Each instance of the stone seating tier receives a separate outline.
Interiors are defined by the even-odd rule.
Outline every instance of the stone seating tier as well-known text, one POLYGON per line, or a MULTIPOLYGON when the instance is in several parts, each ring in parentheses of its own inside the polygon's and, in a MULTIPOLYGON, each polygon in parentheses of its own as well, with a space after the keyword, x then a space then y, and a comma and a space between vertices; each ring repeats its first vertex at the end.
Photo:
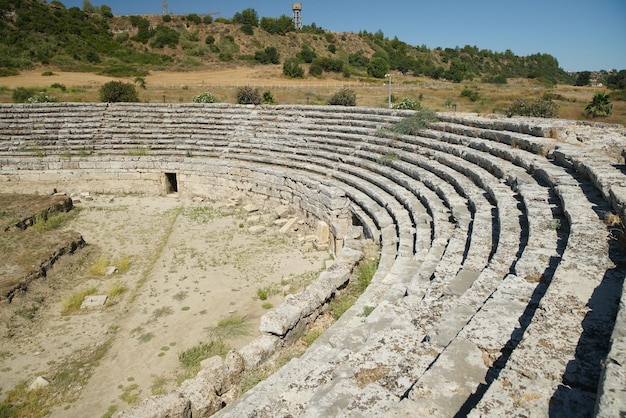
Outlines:
POLYGON ((244 106, 221 104, 40 104, 36 105, 0 105, 0 191, 50 191, 56 187, 74 191, 166 193, 167 174, 175 174, 179 193, 228 196, 235 192, 287 202, 308 215, 307 221, 323 220, 329 224, 341 268, 323 273, 314 286, 269 313, 261 322, 262 336, 250 345, 202 371, 174 393, 146 400, 141 406, 119 415, 139 417, 215 413, 221 416, 367 416, 542 415, 615 416, 626 411, 626 381, 620 360, 624 355, 623 251, 604 221, 607 213, 625 214, 626 188, 621 159, 600 150, 624 146, 623 127, 590 126, 568 121, 445 114, 416 136, 392 134, 389 127, 413 112, 378 109, 313 106, 244 106), (358 260, 355 230, 380 243, 381 259, 371 285, 352 307, 300 357, 218 413, 225 392, 212 384, 216 370, 236 370, 235 363, 252 368, 302 332, 346 278, 346 270, 358 260), (585 143, 578 138, 609 138, 607 144, 585 143))

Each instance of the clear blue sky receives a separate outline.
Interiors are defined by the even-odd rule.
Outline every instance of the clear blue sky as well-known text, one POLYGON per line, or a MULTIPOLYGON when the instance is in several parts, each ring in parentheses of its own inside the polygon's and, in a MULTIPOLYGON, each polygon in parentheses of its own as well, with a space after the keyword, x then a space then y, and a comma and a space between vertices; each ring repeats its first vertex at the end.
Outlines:
MULTIPOLYGON (((470 45, 496 52, 503 52, 508 49, 520 57, 536 53, 547 53, 557 58, 561 67, 569 71, 626 69, 626 0, 463 0, 431 1, 409 0, 384 1, 322 0, 308 1, 302 1, 302 20, 305 25, 315 22, 319 26, 332 31, 358 32, 364 30, 375 32, 380 29, 387 38, 397 37, 408 44, 443 48, 470 45)), ((167 0, 171 14, 221 12, 221 16, 229 18, 247 8, 254 8, 260 17, 278 17, 283 14, 292 16, 291 1, 279 0, 167 0)), ((146 14, 161 14, 163 0, 90 0, 94 6, 109 5, 115 15, 146 14)), ((60 0, 68 7, 83 5, 83 0, 60 0)))

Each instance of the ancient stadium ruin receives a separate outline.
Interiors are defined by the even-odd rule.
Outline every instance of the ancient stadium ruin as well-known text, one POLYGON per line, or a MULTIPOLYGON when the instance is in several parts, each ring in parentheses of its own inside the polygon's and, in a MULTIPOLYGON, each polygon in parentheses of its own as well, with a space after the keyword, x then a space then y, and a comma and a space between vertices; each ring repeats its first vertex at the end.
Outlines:
POLYGON ((425 129, 411 135, 395 132, 391 127, 413 112, 342 107, 137 104, 45 104, 37 105, 0 105, 0 192, 49 192, 62 183, 65 190, 226 195, 235 191, 285 202, 328 226, 336 261, 314 284, 267 314, 261 321, 261 338, 221 360, 209 361, 199 375, 168 394, 151 398, 123 416, 307 416, 618 416, 626 414, 624 273, 623 222, 626 206, 626 179, 622 151, 626 142, 623 127, 590 125, 572 121, 442 114, 425 129), (343 284, 361 255, 360 238, 369 238, 380 243, 380 262, 371 284, 353 306, 300 357, 295 359, 232 403, 226 396, 230 384, 243 369, 255 366, 301 332, 343 284))

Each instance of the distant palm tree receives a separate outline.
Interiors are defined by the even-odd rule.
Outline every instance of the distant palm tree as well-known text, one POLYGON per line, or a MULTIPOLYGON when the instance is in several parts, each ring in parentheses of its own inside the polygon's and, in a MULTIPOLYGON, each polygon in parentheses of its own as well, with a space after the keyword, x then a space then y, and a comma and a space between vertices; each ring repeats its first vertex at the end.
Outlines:
POLYGON ((600 93, 596 93, 591 101, 585 109, 586 114, 591 118, 600 117, 606 117, 612 113, 612 103, 610 103, 609 96, 608 94, 600 93))

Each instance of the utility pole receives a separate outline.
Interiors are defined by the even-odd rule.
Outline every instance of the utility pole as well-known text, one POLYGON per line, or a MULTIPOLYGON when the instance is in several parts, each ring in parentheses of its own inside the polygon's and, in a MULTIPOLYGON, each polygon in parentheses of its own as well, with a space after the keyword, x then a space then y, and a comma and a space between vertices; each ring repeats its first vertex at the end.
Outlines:
POLYGON ((388 78, 388 108, 391 109, 392 107, 392 74, 388 74, 390 73, 384 75, 386 76, 384 77, 388 78))
POLYGON ((162 15, 166 15, 169 14, 168 6, 167 4, 167 0, 162 0, 162 15))

